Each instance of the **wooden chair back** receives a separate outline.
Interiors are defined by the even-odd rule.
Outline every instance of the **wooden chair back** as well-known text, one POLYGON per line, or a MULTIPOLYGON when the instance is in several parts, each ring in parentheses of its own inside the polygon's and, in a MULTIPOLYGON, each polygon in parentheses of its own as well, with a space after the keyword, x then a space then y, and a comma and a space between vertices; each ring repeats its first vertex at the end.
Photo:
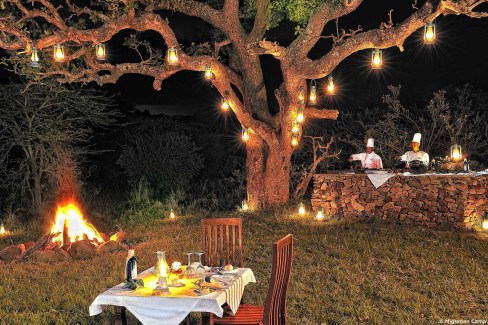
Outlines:
POLYGON ((286 307, 287 291, 291 272, 293 255, 293 236, 289 234, 275 243, 273 246, 273 254, 272 271, 268 293, 265 305, 263 323, 265 325, 286 325, 286 307))
POLYGON ((231 264, 239 267, 243 267, 242 231, 242 218, 216 218, 212 219, 201 219, 202 235, 202 249, 205 253, 205 265, 212 266, 223 266, 227 264, 231 264))

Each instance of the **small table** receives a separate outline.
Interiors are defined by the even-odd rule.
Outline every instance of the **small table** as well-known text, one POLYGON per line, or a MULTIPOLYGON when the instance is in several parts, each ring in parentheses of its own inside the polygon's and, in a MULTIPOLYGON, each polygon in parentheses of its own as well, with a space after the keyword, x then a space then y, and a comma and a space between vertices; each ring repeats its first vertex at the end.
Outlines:
POLYGON ((97 296, 89 308, 90 316, 100 314, 106 305, 116 306, 117 316, 122 317, 121 313, 125 312, 124 307, 132 313, 142 324, 157 324, 178 325, 192 312, 203 312, 212 313, 220 317, 224 316, 222 306, 227 303, 233 313, 237 312, 245 286, 251 282, 256 282, 253 272, 248 268, 239 268, 233 271, 225 272, 226 280, 228 284, 207 294, 199 294, 193 290, 199 287, 193 283, 198 279, 186 279, 180 280, 186 285, 182 287, 169 287, 170 294, 154 296, 154 289, 157 285, 157 279, 153 267, 139 274, 139 278, 143 278, 145 288, 134 290, 123 289, 123 283, 111 288, 97 296))

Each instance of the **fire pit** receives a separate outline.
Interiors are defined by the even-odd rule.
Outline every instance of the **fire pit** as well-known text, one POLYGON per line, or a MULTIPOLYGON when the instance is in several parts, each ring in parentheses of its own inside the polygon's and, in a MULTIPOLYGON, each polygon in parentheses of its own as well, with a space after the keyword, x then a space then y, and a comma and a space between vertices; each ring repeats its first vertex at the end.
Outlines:
POLYGON ((84 217, 77 205, 73 203, 69 203, 65 205, 58 206, 54 222, 48 233, 43 236, 36 242, 32 242, 8 247, 0 252, 0 260, 9 260, 28 259, 39 262, 53 262, 67 260, 74 258, 85 258, 100 253, 111 252, 124 249, 121 243, 125 236, 124 232, 120 231, 110 237, 100 232, 88 221, 84 217))

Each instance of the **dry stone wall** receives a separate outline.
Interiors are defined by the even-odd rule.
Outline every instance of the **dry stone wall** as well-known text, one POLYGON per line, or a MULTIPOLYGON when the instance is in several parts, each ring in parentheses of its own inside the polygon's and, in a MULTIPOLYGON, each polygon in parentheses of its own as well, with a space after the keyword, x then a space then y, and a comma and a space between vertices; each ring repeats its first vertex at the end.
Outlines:
POLYGON ((488 210, 487 190, 488 186, 488 175, 475 176, 461 175, 429 175, 409 176, 397 175, 391 178, 376 190, 366 174, 316 174, 314 178, 314 189, 312 197, 312 207, 315 212, 318 207, 323 207, 325 215, 337 215, 348 218, 363 216, 376 216, 384 220, 399 221, 406 223, 420 223, 430 227, 441 225, 470 229, 475 223, 479 223, 483 214, 488 210))

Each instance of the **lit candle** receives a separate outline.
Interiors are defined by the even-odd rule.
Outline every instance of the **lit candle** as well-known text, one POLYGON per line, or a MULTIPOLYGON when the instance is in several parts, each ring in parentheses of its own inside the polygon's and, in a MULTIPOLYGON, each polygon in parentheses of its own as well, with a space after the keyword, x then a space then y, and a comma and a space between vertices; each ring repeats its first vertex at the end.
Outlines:
POLYGON ((173 210, 172 208, 170 211, 170 219, 173 220, 176 218, 176 215, 174 211, 173 210))
POLYGON ((248 202, 247 200, 243 200, 241 206, 242 204, 242 211, 248 211, 249 207, 248 206, 248 202))
POLYGON ((426 25, 425 24, 424 37, 424 43, 427 44, 432 44, 434 43, 436 38, 435 29, 435 24, 431 22, 426 25))
POLYGON ((3 222, 0 226, 0 235, 5 235, 6 233, 6 231, 4 227, 3 222))
POLYGON ((333 78, 334 77, 330 76, 328 77, 327 92, 327 93, 331 95, 335 94, 335 87, 334 83, 333 78))
POLYGON ((305 215, 306 211, 305 206, 302 202, 301 204, 300 202, 298 211, 299 215, 305 215))
POLYGON ((317 215, 316 216, 317 220, 323 220, 324 218, 324 212, 322 207, 319 207, 317 211, 317 215))

